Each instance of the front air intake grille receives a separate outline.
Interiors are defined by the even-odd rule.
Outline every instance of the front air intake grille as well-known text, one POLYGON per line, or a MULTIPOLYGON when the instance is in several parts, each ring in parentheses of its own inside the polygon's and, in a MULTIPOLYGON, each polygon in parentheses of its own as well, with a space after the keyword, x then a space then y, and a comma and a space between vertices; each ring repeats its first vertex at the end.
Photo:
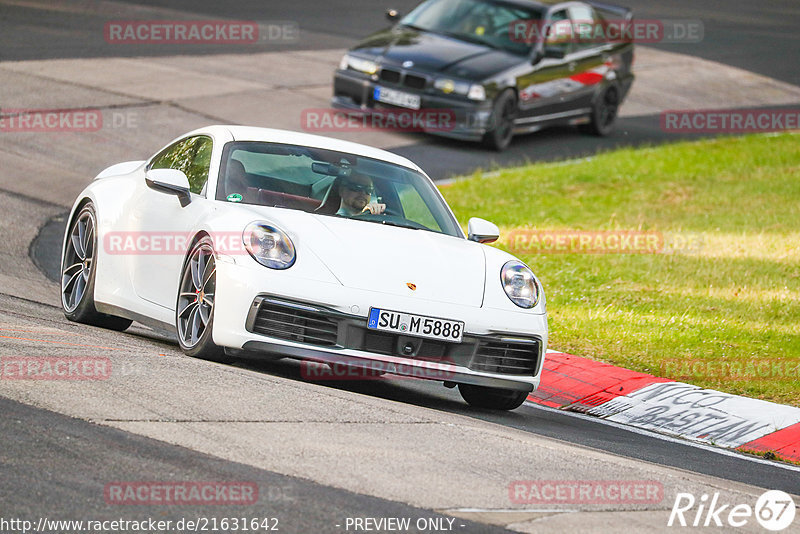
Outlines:
POLYGON ((498 339, 499 340, 481 340, 469 368, 476 371, 515 375, 534 375, 538 366, 541 344, 537 339, 524 342, 498 339))
POLYGON ((289 303, 284 303, 263 299, 260 304, 251 330, 255 333, 288 340, 322 346, 333 346, 337 345, 338 325, 337 321, 314 309, 302 306, 295 306, 289 303))
POLYGON ((427 81, 424 77, 414 75, 410 74, 406 74, 404 81, 404 85, 412 89, 420 90, 425 88, 427 81))
POLYGON ((399 71, 383 68, 380 73, 380 79, 385 82, 390 83, 399 83, 401 77, 401 73, 399 71))
POLYGON ((426 77, 406 72, 402 72, 389 68, 384 68, 380 71, 379 78, 380 80, 385 83, 401 85, 411 89, 420 90, 424 89, 427 84, 427 79, 426 77))

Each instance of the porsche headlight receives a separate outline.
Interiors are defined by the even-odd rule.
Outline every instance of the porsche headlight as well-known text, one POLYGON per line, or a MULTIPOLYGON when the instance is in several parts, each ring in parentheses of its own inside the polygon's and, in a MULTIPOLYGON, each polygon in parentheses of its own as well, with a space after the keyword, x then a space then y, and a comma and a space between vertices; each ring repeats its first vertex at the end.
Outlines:
POLYGON ((504 264, 501 270, 501 283, 507 295, 511 301, 519 307, 528 309, 534 307, 538 303, 540 291, 534 276, 530 268, 520 261, 516 260, 512 260, 504 264))
POLYGON ((286 233, 276 227, 263 222, 253 222, 246 227, 243 233, 244 246, 252 257, 261 264, 272 269, 286 269, 292 266, 295 261, 296 255, 294 244, 286 233))
POLYGON ((340 62, 340 69, 345 70, 348 68, 368 74, 375 74, 378 70, 379 67, 377 63, 373 61, 352 56, 348 54, 345 54, 340 62))

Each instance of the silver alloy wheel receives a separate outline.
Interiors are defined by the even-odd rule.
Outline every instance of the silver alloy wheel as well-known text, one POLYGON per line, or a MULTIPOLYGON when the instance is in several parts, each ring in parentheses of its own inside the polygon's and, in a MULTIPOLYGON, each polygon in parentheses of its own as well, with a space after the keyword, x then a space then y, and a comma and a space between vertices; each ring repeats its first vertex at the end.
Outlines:
POLYGON ((88 285, 94 259, 95 245, 95 224, 94 217, 90 210, 85 210, 73 226, 66 248, 62 268, 62 279, 61 283, 62 303, 66 312, 71 313, 77 308, 84 296, 88 285))
POLYGON ((213 309, 215 286, 215 262, 212 248, 207 244, 202 244, 195 249, 187 263, 181 281, 178 302, 177 324, 178 332, 182 345, 187 348, 192 348, 199 343, 210 323, 213 309))

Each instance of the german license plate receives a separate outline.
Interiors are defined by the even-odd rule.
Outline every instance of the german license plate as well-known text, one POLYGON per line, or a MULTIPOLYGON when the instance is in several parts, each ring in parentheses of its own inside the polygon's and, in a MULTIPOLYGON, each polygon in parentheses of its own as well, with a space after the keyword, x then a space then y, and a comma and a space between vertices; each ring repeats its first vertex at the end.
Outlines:
POLYGON ((464 322, 405 313, 375 308, 370 308, 370 312, 367 325, 369 329, 391 332, 458 343, 462 341, 464 322))
POLYGON ((378 86, 375 87, 373 97, 377 101, 416 110, 420 109, 421 100, 419 95, 412 94, 383 87, 378 86))

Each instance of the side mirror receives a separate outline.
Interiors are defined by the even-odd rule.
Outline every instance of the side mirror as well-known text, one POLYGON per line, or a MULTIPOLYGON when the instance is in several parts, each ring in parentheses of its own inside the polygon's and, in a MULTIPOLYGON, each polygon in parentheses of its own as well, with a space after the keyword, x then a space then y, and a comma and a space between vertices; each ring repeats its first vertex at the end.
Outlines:
POLYGON ((475 241, 481 243, 490 243, 496 241, 499 237, 499 228, 494 224, 481 218, 471 218, 468 222, 468 240, 475 241))
POLYGON ((551 46, 545 46, 544 51, 544 57, 546 58, 559 59, 563 59, 565 56, 565 52, 563 48, 551 46))
POLYGON ((391 22, 396 22, 400 19, 401 15, 396 9, 388 9, 385 14, 386 18, 391 22))
POLYGON ((189 204, 191 200, 190 193, 190 185, 187 177, 182 171, 174 169, 152 169, 146 172, 145 179, 147 186, 157 191, 178 196, 182 207, 184 207, 189 204))

